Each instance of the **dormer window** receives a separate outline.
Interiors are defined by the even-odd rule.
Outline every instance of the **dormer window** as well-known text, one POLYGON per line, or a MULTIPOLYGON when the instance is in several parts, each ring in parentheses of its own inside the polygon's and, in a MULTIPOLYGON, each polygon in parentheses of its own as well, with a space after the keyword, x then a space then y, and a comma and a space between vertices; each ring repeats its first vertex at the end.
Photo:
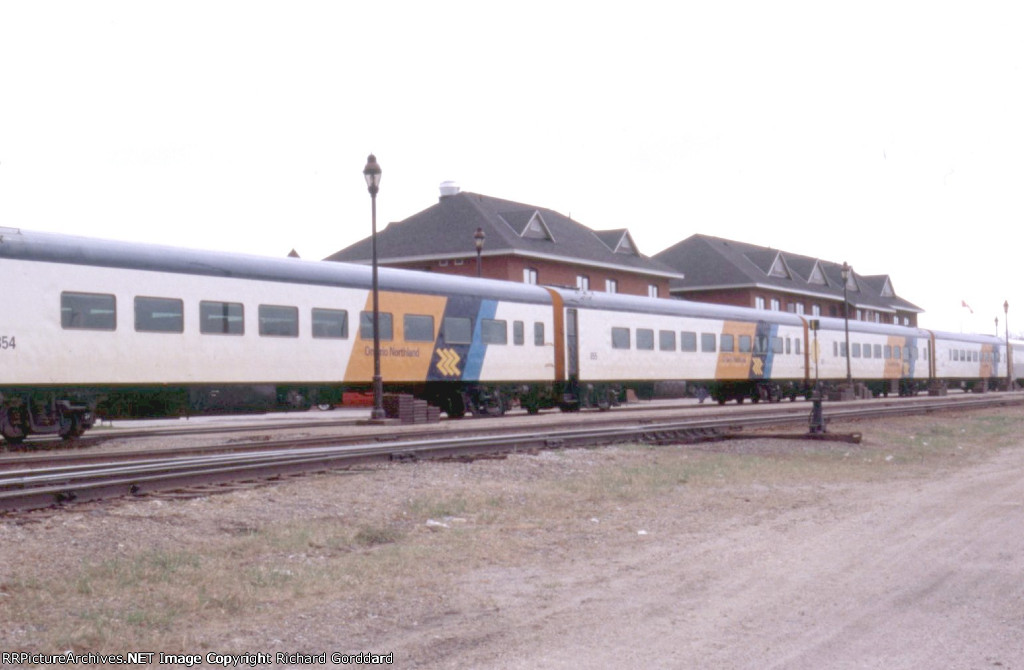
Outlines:
POLYGON ((769 276, 791 279, 791 276, 787 267, 781 255, 782 254, 777 255, 775 260, 769 271, 769 276))
POLYGON ((522 232, 521 237, 529 239, 542 239, 553 240, 550 231, 544 221, 539 212, 535 212, 529 220, 526 226, 522 232))
POLYGON ((825 286, 827 285, 827 281, 821 267, 819 262, 816 260, 808 279, 808 283, 825 286))

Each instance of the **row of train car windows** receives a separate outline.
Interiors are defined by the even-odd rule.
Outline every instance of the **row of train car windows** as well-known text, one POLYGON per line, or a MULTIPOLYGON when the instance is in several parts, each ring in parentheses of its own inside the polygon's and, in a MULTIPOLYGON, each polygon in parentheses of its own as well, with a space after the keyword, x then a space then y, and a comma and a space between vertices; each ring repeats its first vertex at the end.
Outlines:
MULTIPOLYGON (((705 353, 726 352, 754 353, 758 354, 770 352, 801 355, 801 341, 796 339, 777 337, 723 334, 699 333, 700 351, 705 353)), ((636 350, 655 350, 655 335, 653 329, 637 328, 635 332, 636 350)), ((613 349, 631 349, 631 328, 613 327, 611 331, 613 349)), ((698 332, 683 331, 678 333, 678 350, 684 352, 698 352, 698 332)), ((662 351, 677 351, 676 331, 658 330, 658 349, 662 351)))
MULTIPOLYGON (((63 329, 73 329, 111 331, 116 330, 116 299, 114 295, 62 292, 61 297, 61 319, 63 329)), ((164 333, 184 333, 184 307, 181 299, 136 296, 134 300, 135 330, 139 332, 164 333)), ((204 334, 244 335, 244 304, 234 302, 200 301, 200 332, 204 334)), ((258 305, 259 334, 263 336, 299 337, 298 307, 274 305, 258 305)), ((313 308, 311 312, 312 322, 312 338, 347 339, 349 335, 348 314, 346 310, 313 308)), ((433 315, 403 314, 402 319, 404 338, 407 342, 433 342, 435 338, 435 320, 433 315)), ((446 344, 471 344, 473 337, 473 323, 470 317, 444 317, 443 332, 446 344)), ((508 344, 508 324, 506 320, 482 319, 480 323, 482 341, 487 344, 508 344)), ((393 313, 378 312, 379 339, 394 340, 393 313)), ((360 316, 360 336, 365 339, 373 339, 373 312, 361 311, 360 316)), ((525 323, 517 320, 512 325, 513 345, 525 345, 525 323)), ((534 346, 544 346, 544 322, 534 322, 534 346)))
MULTIPOLYGON (((850 354, 852 358, 858 358, 896 360, 916 360, 920 358, 928 360, 928 349, 919 350, 914 347, 902 347, 898 345, 886 345, 866 343, 850 343, 850 354)), ((833 341, 833 357, 846 357, 846 343, 833 341)))

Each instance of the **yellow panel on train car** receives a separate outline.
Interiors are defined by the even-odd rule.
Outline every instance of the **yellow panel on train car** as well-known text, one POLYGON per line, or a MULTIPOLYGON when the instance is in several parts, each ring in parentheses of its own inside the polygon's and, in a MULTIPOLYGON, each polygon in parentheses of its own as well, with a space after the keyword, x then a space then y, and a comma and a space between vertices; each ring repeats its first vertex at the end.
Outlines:
POLYGON ((900 379, 909 375, 909 361, 904 361, 902 353, 906 345, 906 338, 899 336, 888 336, 886 343, 886 357, 884 362, 883 379, 900 379))
MULTIPOLYGON (((435 296, 388 292, 380 292, 379 297, 379 308, 381 376, 388 382, 413 382, 425 380, 433 357, 437 333, 442 321, 447 299, 442 296, 435 296)), ((364 311, 360 316, 360 326, 357 330, 355 342, 346 372, 345 382, 364 382, 373 378, 372 292, 368 296, 364 311)))
MULTIPOLYGON (((721 380, 746 380, 751 378, 752 352, 752 343, 756 332, 757 324, 752 322, 744 322, 724 321, 722 330, 715 378, 721 380)), ((755 371, 755 375, 763 374, 763 371, 755 371)))

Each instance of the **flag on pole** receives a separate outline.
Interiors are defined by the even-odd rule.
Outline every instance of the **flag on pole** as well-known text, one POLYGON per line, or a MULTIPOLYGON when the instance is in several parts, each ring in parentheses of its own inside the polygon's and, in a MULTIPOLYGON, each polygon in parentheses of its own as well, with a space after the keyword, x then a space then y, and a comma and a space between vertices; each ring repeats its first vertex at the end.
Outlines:
POLYGON ((963 308, 967 308, 972 315, 973 315, 973 309, 965 302, 967 301, 962 300, 962 306, 963 308))

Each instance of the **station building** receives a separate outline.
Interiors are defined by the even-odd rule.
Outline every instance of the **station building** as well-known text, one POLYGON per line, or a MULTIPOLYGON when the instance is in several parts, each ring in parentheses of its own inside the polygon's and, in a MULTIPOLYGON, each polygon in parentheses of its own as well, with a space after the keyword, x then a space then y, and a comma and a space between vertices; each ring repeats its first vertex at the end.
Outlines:
POLYGON ((655 259, 685 274, 671 282, 670 293, 674 298, 818 316, 843 318, 844 300, 844 283, 849 319, 880 323, 917 326, 918 316, 923 310, 897 295, 889 275, 862 275, 850 268, 844 282, 842 264, 779 250, 701 234, 695 234, 655 255, 655 259))
MULTIPOLYGON (((399 222, 391 223, 377 233, 378 265, 431 272, 482 277, 550 286, 572 287, 593 291, 668 298, 670 282, 683 279, 683 272, 640 253, 627 229, 595 231, 553 210, 463 191, 451 182, 444 182, 438 203, 399 222)), ((324 259, 331 261, 369 264, 372 256, 371 239, 368 237, 324 259)))

